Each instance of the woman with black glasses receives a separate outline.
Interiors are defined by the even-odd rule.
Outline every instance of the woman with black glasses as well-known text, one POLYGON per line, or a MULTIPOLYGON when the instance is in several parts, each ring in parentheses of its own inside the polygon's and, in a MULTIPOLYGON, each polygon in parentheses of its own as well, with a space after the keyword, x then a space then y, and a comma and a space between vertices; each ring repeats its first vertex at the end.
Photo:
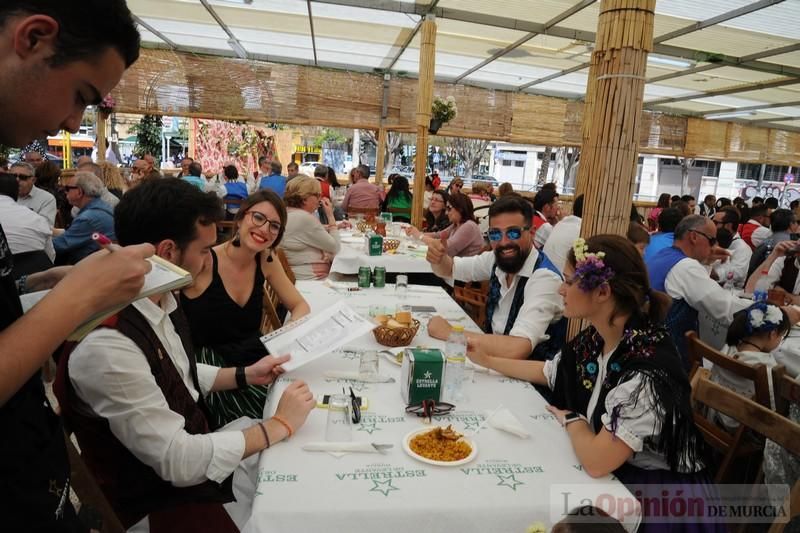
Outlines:
POLYGON ((419 238, 427 244, 434 240, 443 240, 446 244, 447 254, 451 257, 468 257, 480 254, 485 247, 484 240, 479 227, 474 217, 472 203, 469 197, 459 192, 449 196, 445 212, 450 224, 447 228, 441 231, 421 234, 416 228, 409 227, 406 232, 411 236, 419 238))
MULTIPOLYGON (((294 320, 310 313, 310 307, 289 279, 275 253, 275 249, 283 238, 287 217, 286 208, 278 196, 270 190, 260 190, 247 198, 242 204, 234 219, 236 230, 233 239, 209 250, 210 254, 203 271, 196 277, 194 284, 182 292, 181 303, 189 321, 198 362, 224 367, 249 365, 266 355, 267 351, 259 340, 265 280, 273 288, 294 320)), ((211 420, 219 427, 242 416, 261 418, 267 391, 266 387, 251 386, 243 389, 210 394, 206 399, 211 413, 211 420)))

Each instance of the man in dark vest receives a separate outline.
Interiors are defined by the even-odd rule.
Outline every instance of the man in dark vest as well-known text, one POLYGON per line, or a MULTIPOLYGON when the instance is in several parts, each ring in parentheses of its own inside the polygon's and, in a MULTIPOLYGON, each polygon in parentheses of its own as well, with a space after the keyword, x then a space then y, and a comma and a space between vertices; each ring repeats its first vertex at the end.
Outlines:
POLYGON ((713 221, 701 215, 691 215, 684 218, 675 229, 673 246, 665 248, 656 254, 648 264, 648 268, 651 286, 654 290, 665 292, 674 300, 666 318, 666 325, 675 343, 687 369, 689 365, 686 348, 685 333, 690 330, 698 331, 698 311, 703 310, 720 322, 731 323, 734 313, 749 306, 753 301, 736 297, 710 278, 710 273, 706 266, 718 258, 727 259, 727 253, 716 246, 716 228, 713 221))
MULTIPOLYGON (((436 241, 429 245, 427 258, 437 276, 466 282, 489 281, 490 285, 486 310, 487 318, 483 334, 466 333, 470 345, 492 356, 519 359, 531 358, 539 360, 550 359, 562 347, 566 334, 566 320, 562 318, 563 301, 558 292, 562 280, 558 268, 551 263, 544 253, 534 249, 530 222, 533 215, 530 202, 519 196, 500 197, 490 208, 488 235, 492 250, 473 257, 449 257, 446 252, 446 243, 436 241)), ((445 340, 449 335, 452 327, 444 318, 436 316, 429 321, 428 330, 432 337, 445 340)))
MULTIPOLYGON (((0 442, 0 513, 3 531, 46 532, 71 532, 87 530, 78 520, 69 500, 69 467, 61 423, 47 402, 39 370, 54 351, 73 330, 92 315, 134 298, 141 288, 150 265, 145 259, 154 253, 150 244, 93 254, 72 268, 47 271, 16 280, 12 276, 13 262, 7 240, 0 229, 0 426, 4 435, 0 442), (23 317, 18 293, 54 287, 51 292, 23 317)), ((75 3, 56 0, 4 0, 0 5, 0 139, 2 146, 23 147, 35 139, 63 130, 78 132, 85 106, 97 103, 115 87, 125 70, 139 57, 139 35, 124 0, 84 0, 75 3)))
MULTIPOLYGON (((172 293, 168 293, 137 300, 83 339, 71 352, 62 355, 55 387, 65 419, 77 437, 84 458, 124 526, 148 527, 150 532, 235 531, 247 520, 255 487, 250 478, 257 467, 257 453, 273 446, 300 428, 316 401, 305 383, 295 380, 281 397, 275 416, 262 422, 242 418, 212 433, 203 396, 211 392, 271 383, 289 357, 268 355, 247 368, 220 368, 196 363, 187 322, 172 293), (233 501, 232 482, 238 505, 227 510, 221 504, 233 501)), ((214 193, 206 193, 182 180, 152 180, 127 192, 115 210, 115 228, 121 245, 148 242, 155 246, 157 255, 187 270, 194 278, 201 271, 217 238, 215 222, 222 217, 222 203, 214 193)))

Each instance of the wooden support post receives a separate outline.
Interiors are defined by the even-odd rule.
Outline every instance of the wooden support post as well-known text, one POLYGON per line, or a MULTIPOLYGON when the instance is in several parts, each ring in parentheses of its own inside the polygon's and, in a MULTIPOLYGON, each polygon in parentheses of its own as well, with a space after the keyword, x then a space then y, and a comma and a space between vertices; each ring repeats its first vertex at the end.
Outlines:
POLYGON ((637 166, 639 136, 647 58, 652 45, 655 0, 603 0, 600 9, 595 49, 591 60, 594 77, 587 86, 593 93, 586 98, 591 102, 584 119, 588 124, 588 134, 583 141, 578 183, 585 196, 581 232, 583 237, 606 233, 626 235, 637 166))
POLYGON ((64 130, 64 138, 63 151, 64 155, 63 160, 63 169, 69 169, 73 168, 72 161, 72 154, 71 135, 68 131, 64 130))
POLYGON ((427 15, 420 28, 420 41, 419 80, 417 99, 416 130, 416 146, 415 169, 413 192, 412 224, 420 229, 423 221, 423 208, 428 147, 428 132, 431 116, 431 108, 433 96, 433 87, 435 72, 435 56, 436 24, 432 15, 427 15))
POLYGON ((98 111, 97 114, 96 126, 97 148, 97 161, 98 163, 107 161, 105 156, 107 148, 107 144, 106 139, 107 135, 106 124, 106 116, 102 113, 98 111))
POLYGON ((385 128, 381 127, 378 134, 376 165, 375 183, 378 185, 382 185, 386 157, 386 153, 387 133, 385 128))
MULTIPOLYGON (((592 54, 585 109, 581 160, 575 193, 584 192, 584 201, 581 234, 584 238, 600 234, 626 235, 628 226, 637 166, 639 137, 647 60, 648 53, 652 50, 655 0, 601 0, 595 48, 592 54)), ((574 321, 570 325, 570 336, 574 335, 579 326, 574 321)))
POLYGON ((196 147, 197 143, 197 138, 196 140, 198 126, 196 118, 192 118, 187 122, 189 123, 188 156, 193 159, 197 159, 196 147))

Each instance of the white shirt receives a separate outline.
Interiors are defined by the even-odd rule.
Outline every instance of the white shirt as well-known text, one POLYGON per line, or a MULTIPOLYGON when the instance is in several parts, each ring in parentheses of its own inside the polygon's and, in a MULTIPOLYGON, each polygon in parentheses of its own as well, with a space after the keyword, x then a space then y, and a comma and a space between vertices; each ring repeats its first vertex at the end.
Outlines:
POLYGON ((751 235, 751 240, 755 248, 760 245, 766 240, 772 236, 772 232, 770 228, 762 226, 755 229, 751 235))
MULTIPOLYGON (((114 436, 141 461, 154 469, 159 476, 177 487, 190 486, 209 480, 220 482, 227 478, 242 460, 245 449, 244 434, 240 431, 223 431, 202 435, 192 435, 186 432, 184 418, 170 409, 164 394, 157 384, 144 355, 132 340, 113 329, 102 328, 92 332, 76 347, 69 360, 69 376, 78 396, 98 415, 106 419, 114 436)), ((164 293, 159 307, 147 297, 132 304, 145 318, 165 348, 193 399, 198 399, 200 392, 195 389, 190 373, 189 359, 169 317, 177 306, 172 293, 164 293)), ((203 393, 207 393, 215 381, 219 368, 197 363, 198 382, 203 393)))
POLYGON ((734 288, 742 289, 746 283, 749 266, 753 251, 747 243, 737 234, 734 235, 733 240, 727 251, 731 254, 727 262, 715 262, 714 269, 720 283, 724 283, 727 279, 728 273, 733 272, 733 278, 734 288))
POLYGON ((56 198, 50 193, 33 185, 31 191, 27 196, 18 198, 17 203, 30 209, 42 216, 53 226, 55 221, 57 211, 56 198))
POLYGON ((16 203, 11 197, 0 195, 0 224, 6 236, 12 254, 35 251, 44 251, 52 262, 55 258, 55 253, 52 242, 52 230, 50 225, 44 217, 27 208, 16 203))
MULTIPOLYGON (((777 258, 772 264, 766 276, 769 281, 770 288, 775 288, 780 280, 783 270, 786 258, 785 256, 777 258)), ((792 293, 795 294, 800 294, 800 275, 798 275, 792 293)), ((796 258, 795 260, 795 264, 800 265, 796 258)))
POLYGON ((678 262, 667 275, 665 281, 665 288, 668 295, 675 299, 683 299, 694 309, 698 311, 703 310, 718 321, 729 324, 732 320, 734 313, 749 306, 753 301, 736 297, 730 292, 722 288, 718 283, 711 279, 705 267, 696 260, 688 257, 678 262))
POLYGON ((206 182, 204 186, 204 192, 212 192, 216 194, 220 198, 224 198, 227 194, 227 190, 223 184, 218 182, 216 178, 206 179, 206 182))
POLYGON ((580 237, 581 218, 573 215, 570 215, 565 217, 554 226, 542 249, 547 256, 562 273, 564 268, 569 251, 573 246, 575 240, 580 237))
POLYGON ((538 228, 535 233, 534 242, 535 248, 541 250, 546 243, 553 230, 553 225, 548 222, 546 222, 538 228))
MULTIPOLYGON (((529 339, 532 348, 547 337, 544 333, 550 324, 560 319, 563 312, 563 300, 558 292, 562 280, 558 275, 543 267, 533 273, 533 268, 538 257, 538 251, 532 249, 520 272, 514 276, 510 285, 506 283, 506 273, 498 268, 494 269, 500 283, 500 299, 492 318, 492 329, 495 334, 503 334, 510 312, 514 294, 520 277, 525 276, 529 277, 524 290, 524 301, 509 335, 529 339)), ((479 255, 470 257, 454 257, 453 275, 454 279, 468 282, 473 281, 485 281, 490 279, 495 261, 494 251, 488 251, 479 255)))

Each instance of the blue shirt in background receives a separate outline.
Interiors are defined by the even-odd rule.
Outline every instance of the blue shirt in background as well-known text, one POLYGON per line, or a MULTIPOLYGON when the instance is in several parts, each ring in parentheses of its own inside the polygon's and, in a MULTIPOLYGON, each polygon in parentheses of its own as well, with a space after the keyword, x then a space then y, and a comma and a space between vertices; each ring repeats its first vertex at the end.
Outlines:
POLYGON ((198 187, 201 191, 205 191, 205 181, 203 178, 196 176, 184 176, 180 178, 189 183, 198 187))
POLYGON ((259 188, 262 189, 267 188, 275 192, 280 198, 284 197, 286 182, 287 181, 285 177, 279 174, 271 174, 271 175, 264 177, 260 180, 259 188))
POLYGON ((649 268, 650 263, 655 255, 660 251, 673 245, 674 239, 674 232, 668 232, 664 233, 661 232, 651 235, 651 241, 645 249, 644 256, 644 262, 649 268))

